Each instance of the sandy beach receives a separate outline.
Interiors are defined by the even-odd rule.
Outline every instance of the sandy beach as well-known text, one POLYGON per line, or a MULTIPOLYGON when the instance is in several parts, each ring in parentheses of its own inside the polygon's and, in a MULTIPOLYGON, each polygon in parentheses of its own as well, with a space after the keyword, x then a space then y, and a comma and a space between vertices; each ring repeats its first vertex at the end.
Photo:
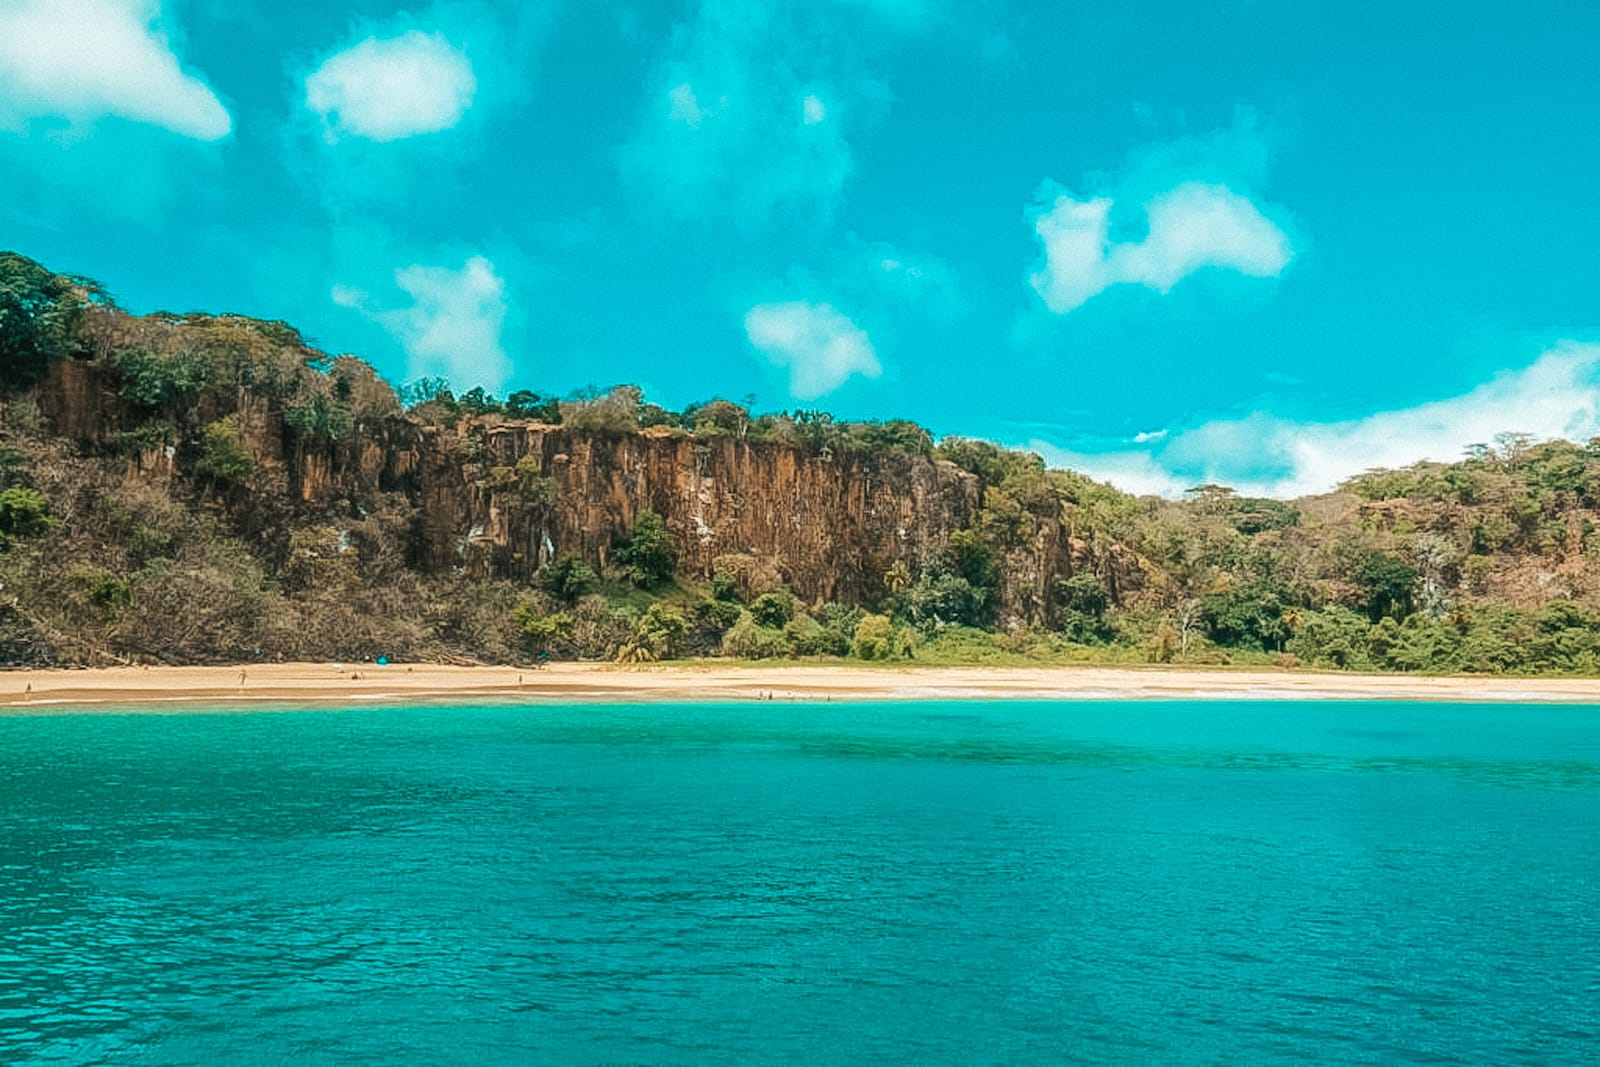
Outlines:
POLYGON ((202 667, 107 668, 84 670, 25 670, 0 672, 0 707, 10 712, 149 708, 153 710, 286 703, 294 704, 489 700, 663 702, 715 700, 852 701, 931 699, 1330 699, 1600 703, 1600 679, 1388 676, 1224 669, 1063 667, 1013 668, 860 667, 809 664, 778 666, 679 665, 631 667, 586 663, 555 663, 540 669, 324 663, 202 667))

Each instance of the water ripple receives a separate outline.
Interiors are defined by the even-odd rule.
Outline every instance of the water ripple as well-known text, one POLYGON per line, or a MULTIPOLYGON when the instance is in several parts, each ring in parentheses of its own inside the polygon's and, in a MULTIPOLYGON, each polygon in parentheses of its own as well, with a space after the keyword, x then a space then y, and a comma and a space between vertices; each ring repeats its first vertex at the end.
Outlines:
POLYGON ((794 1060, 1157 1062, 1586 1063, 1600 1044, 1600 733, 1593 710, 1283 705, 963 705, 365 710, 350 713, 0 720, 0 1063, 728 1062, 794 1060))

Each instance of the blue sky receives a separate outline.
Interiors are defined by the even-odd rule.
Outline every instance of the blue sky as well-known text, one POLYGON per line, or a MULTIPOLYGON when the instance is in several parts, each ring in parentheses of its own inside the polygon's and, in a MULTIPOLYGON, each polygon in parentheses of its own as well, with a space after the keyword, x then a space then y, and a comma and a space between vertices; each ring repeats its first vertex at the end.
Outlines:
POLYGON ((634 381, 664 405, 754 394, 758 408, 822 407, 849 418, 913 417, 934 429, 1028 447, 1137 491, 1173 492, 1207 479, 1273 495, 1323 489, 1368 466, 1450 458, 1503 430, 1584 439, 1600 432, 1600 11, 1590 3, 1366 4, 1357 2, 1079 3, 1014 0, 713 0, 641 4, 240 0, 0 0, 0 245, 102 281, 130 310, 231 310, 292 321, 326 350, 364 355, 395 381, 442 374, 458 385, 560 392, 634 381))

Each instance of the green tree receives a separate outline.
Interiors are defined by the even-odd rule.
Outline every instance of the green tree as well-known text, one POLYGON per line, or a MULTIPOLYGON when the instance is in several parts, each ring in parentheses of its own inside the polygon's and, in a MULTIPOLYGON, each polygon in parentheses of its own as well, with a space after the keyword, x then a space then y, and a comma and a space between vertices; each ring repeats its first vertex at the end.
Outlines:
POLYGON ((355 427, 355 417, 351 407, 330 395, 316 392, 299 398, 286 404, 282 415, 285 426, 300 436, 331 442, 347 439, 355 427))
POLYGON ((905 612, 912 622, 925 628, 951 625, 981 627, 990 614, 987 590, 976 588, 968 579, 933 565, 926 569, 918 580, 904 596, 905 612))
POLYGON ((1280 582, 1270 578, 1258 578, 1230 587, 1227 591, 1203 598, 1201 602, 1201 620, 1208 637, 1219 645, 1253 647, 1265 650, 1283 651, 1291 632, 1284 615, 1296 602, 1290 590, 1280 582))
POLYGON ((749 410, 733 402, 721 399, 716 399, 706 403, 685 409, 682 418, 683 423, 693 429, 697 436, 726 436, 740 438, 744 437, 749 427, 751 419, 749 410))
POLYGON ((714 647, 728 630, 736 624, 741 614, 741 610, 737 603, 715 598, 702 598, 691 607, 688 617, 691 633, 702 648, 714 647))
POLYGON ((676 609, 658 601, 654 603, 635 621, 631 636, 618 652, 618 662, 631 663, 655 662, 677 656, 688 629, 686 618, 676 609))
POLYGON ((527 390, 518 390, 509 395, 504 404, 505 414, 510 418, 531 420, 553 425, 561 422, 560 402, 554 397, 549 397, 527 390))
POLYGON ((772 591, 756 597, 749 605, 750 613, 758 625, 774 628, 781 628, 795 616, 795 605, 793 595, 786 591, 772 591))
POLYGON ((801 612, 782 628, 793 654, 799 656, 844 656, 849 654, 852 646, 851 637, 837 629, 826 626, 808 614, 801 612))
POLYGON ((446 380, 441 377, 425 377, 402 386, 399 395, 405 410, 414 418, 427 423, 443 425, 454 425, 461 413, 461 408, 446 380))
POLYGON ((1372 626, 1366 617, 1348 608, 1335 605, 1316 611, 1303 613, 1291 639, 1286 644, 1286 650, 1305 663, 1314 666, 1356 670, 1369 670, 1374 668, 1372 657, 1372 626))
POLYGON ((0 442, 0 489, 23 482, 30 465, 28 457, 21 451, 0 442))
POLYGON ((956 531, 952 534, 943 554, 944 564, 952 572, 965 580, 982 595, 990 594, 998 586, 999 568, 995 552, 978 531, 968 529, 956 531))
POLYGON ((923 427, 907 420, 895 419, 880 422, 876 421, 847 424, 843 442, 847 450, 872 455, 893 452, 898 452, 930 458, 934 452, 931 434, 923 427))
POLYGON ((88 280, 55 274, 34 261, 13 252, 0 252, 0 391, 29 386, 44 376, 50 363, 69 354, 74 346, 73 335, 86 307, 104 297, 98 286, 88 280))
POLYGON ((1367 612, 1373 623, 1388 616, 1400 620, 1412 613, 1418 576, 1417 569, 1405 561, 1381 552, 1373 552, 1365 557, 1356 570, 1355 580, 1361 591, 1367 612))
POLYGON ((630 537, 617 553, 619 561, 629 568, 629 576, 635 584, 648 588, 669 582, 675 575, 677 556, 664 521, 656 512, 646 510, 639 513, 633 525, 630 537))
POLYGON ((504 411, 504 406, 482 386, 476 386, 461 395, 458 401, 461 409, 468 414, 479 416, 490 414, 497 414, 504 411))
POLYGON ((1057 585, 1058 619, 1060 630, 1074 641, 1085 644, 1096 643, 1104 640, 1110 635, 1105 616, 1111 605, 1110 595, 1099 577, 1091 573, 1080 573, 1059 581, 1057 585))

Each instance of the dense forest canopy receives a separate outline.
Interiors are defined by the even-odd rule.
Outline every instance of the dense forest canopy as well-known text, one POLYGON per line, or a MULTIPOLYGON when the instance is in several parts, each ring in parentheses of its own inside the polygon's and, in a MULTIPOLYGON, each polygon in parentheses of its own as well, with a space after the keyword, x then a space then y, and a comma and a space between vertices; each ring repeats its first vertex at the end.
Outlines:
POLYGON ((128 315, 90 280, 55 273, 18 254, 0 253, 0 664, 394 657, 526 662, 554 656, 645 662, 692 655, 982 662, 1074 660, 1180 663, 1254 662, 1360 670, 1600 673, 1600 442, 1536 441, 1515 433, 1472 447, 1460 462, 1366 472, 1327 494, 1291 501, 1244 497, 1221 485, 1198 485, 1179 501, 1135 497, 1027 454, 897 421, 845 422, 815 410, 762 413, 723 397, 668 411, 630 385, 560 397, 523 390, 502 398, 426 380, 397 392, 360 359, 321 353, 289 325, 233 315, 128 315), (972 502, 940 511, 948 531, 912 507, 896 536, 928 550, 865 545, 858 557, 882 562, 839 597, 814 596, 780 552, 732 551, 695 563, 690 526, 629 499, 606 544, 579 549, 557 542, 555 515, 576 506, 567 454, 498 456, 503 429, 559 428, 564 449, 626 438, 688 442, 690 461, 802 466, 813 480, 785 522, 833 522, 815 479, 848 482, 857 497, 883 484, 912 503, 937 490, 972 502), (427 566, 416 546, 429 519, 413 474, 360 479, 347 473, 400 440, 416 462, 457 479, 475 512, 520 523, 544 544, 486 563, 473 555, 477 527, 463 531, 451 566, 427 566))

